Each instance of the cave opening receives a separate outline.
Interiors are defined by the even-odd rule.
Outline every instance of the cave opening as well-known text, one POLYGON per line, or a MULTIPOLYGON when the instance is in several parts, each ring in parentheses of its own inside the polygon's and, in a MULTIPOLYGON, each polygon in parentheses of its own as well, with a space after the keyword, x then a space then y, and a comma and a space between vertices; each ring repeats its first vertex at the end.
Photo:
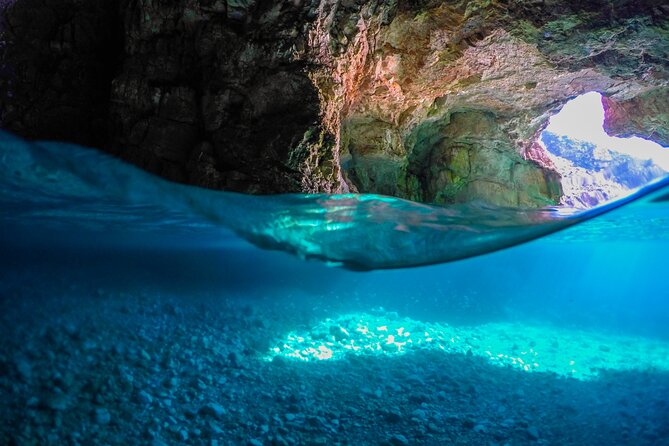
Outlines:
POLYGON ((546 150, 556 169, 560 173, 563 192, 560 204, 580 208, 588 208, 629 195, 633 190, 669 173, 669 149, 655 142, 638 137, 622 138, 608 135, 604 129, 605 112, 601 94, 593 91, 579 96, 565 104, 559 113, 551 117, 548 125, 540 135, 539 142, 546 150))

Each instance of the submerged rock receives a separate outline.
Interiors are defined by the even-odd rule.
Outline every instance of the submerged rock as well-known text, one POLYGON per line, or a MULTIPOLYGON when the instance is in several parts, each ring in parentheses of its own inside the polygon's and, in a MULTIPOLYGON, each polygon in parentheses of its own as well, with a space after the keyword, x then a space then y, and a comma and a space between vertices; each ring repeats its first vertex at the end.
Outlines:
POLYGON ((45 397, 43 402, 46 407, 55 411, 63 411, 69 408, 71 402, 69 397, 65 394, 61 393, 55 393, 45 397))
POLYGON ((20 379, 26 382, 32 378, 32 367, 30 363, 27 359, 23 358, 16 358, 14 364, 17 373, 20 379))
POLYGON ((94 419, 95 423, 103 425, 108 424, 110 423, 111 419, 111 415, 109 411, 105 408, 96 408, 94 412, 94 419))
POLYGON ((224 407, 216 403, 208 403, 199 410, 200 414, 207 415, 211 416, 215 418, 220 418, 224 416, 227 412, 224 407))
POLYGON ((390 435, 389 441, 391 445, 396 446, 406 446, 410 444, 409 440, 403 435, 401 434, 395 434, 391 436, 390 435))
POLYGON ((532 440, 538 440, 540 437, 539 432, 537 428, 533 426, 531 426, 526 430, 528 437, 532 440))
POLYGON ((137 397, 137 401, 142 404, 146 405, 150 405, 153 401, 153 397, 147 392, 143 390, 142 390, 138 392, 137 397))

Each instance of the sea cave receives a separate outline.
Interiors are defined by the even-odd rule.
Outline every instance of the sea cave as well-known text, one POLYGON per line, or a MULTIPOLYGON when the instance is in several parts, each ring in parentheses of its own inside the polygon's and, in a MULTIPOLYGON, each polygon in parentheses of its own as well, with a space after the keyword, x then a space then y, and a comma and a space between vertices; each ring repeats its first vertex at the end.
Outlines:
POLYGON ((663 265, 669 242, 669 4, 664 0, 183 0, 0 0, 0 400, 0 445, 202 445, 206 446, 377 445, 669 445, 669 304, 663 265))

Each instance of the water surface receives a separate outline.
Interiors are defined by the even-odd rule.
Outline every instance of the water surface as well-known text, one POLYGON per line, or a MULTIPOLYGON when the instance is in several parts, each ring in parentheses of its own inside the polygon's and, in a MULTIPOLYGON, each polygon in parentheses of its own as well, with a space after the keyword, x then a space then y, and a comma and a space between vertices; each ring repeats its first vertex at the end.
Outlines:
POLYGON ((0 444, 268 444, 464 444, 669 445, 669 309, 665 261, 669 240, 669 183, 662 179, 624 200, 580 214, 563 209, 502 209, 478 204, 436 207, 375 195, 253 197, 198 189, 166 182, 92 150, 63 144, 28 143, 3 133, 0 142, 0 384, 0 444))

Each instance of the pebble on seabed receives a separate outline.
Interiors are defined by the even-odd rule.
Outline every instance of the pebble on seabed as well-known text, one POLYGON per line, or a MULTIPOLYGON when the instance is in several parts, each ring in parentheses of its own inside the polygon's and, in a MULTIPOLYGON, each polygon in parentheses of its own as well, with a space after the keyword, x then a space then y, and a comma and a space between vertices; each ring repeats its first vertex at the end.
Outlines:
MULTIPOLYGON (((32 350, 0 345, 0 365, 7 370, 0 378, 0 388, 13 403, 0 406, 0 414, 22 427, 7 435, 0 430, 0 444, 61 444, 74 437, 66 432, 78 432, 73 445, 118 444, 118 432, 124 432, 129 443, 157 446, 176 444, 264 446, 367 444, 372 436, 386 446, 446 444, 456 435, 465 444, 551 444, 557 437, 543 421, 562 416, 571 422, 595 410, 590 401, 615 401, 625 400, 630 413, 624 415, 630 425, 618 436, 604 430, 589 444, 604 444, 601 439, 638 437, 636 418, 642 407, 659 407, 655 395, 667 395, 668 382, 662 377, 633 386, 628 379, 607 381, 601 389, 594 383, 592 392, 584 392, 570 380, 558 380, 544 374, 519 375, 516 371, 487 365, 475 357, 447 356, 434 352, 391 358, 359 358, 310 364, 286 360, 264 361, 260 358, 274 336, 278 337, 294 322, 292 314, 266 310, 268 323, 257 331, 243 331, 249 326, 234 308, 208 313, 207 319, 186 309, 178 311, 179 321, 167 318, 144 300, 144 313, 109 313, 90 306, 90 325, 77 323, 77 337, 55 332, 41 338, 28 329, 16 333, 32 350), (256 356, 240 345, 240 339, 255 336, 266 341, 256 356), (99 346, 89 351, 81 348, 87 339, 99 346), (142 360, 142 349, 153 359, 149 362, 142 360), (228 337, 237 331, 243 335, 228 337)), ((657 423, 660 415, 646 411, 646 424, 657 423)), ((657 444, 657 437, 646 436, 644 446, 657 444)))
POLYGON ((111 419, 111 415, 109 411, 105 408, 96 408, 94 412, 94 418, 96 423, 104 425, 110 423, 111 419))

